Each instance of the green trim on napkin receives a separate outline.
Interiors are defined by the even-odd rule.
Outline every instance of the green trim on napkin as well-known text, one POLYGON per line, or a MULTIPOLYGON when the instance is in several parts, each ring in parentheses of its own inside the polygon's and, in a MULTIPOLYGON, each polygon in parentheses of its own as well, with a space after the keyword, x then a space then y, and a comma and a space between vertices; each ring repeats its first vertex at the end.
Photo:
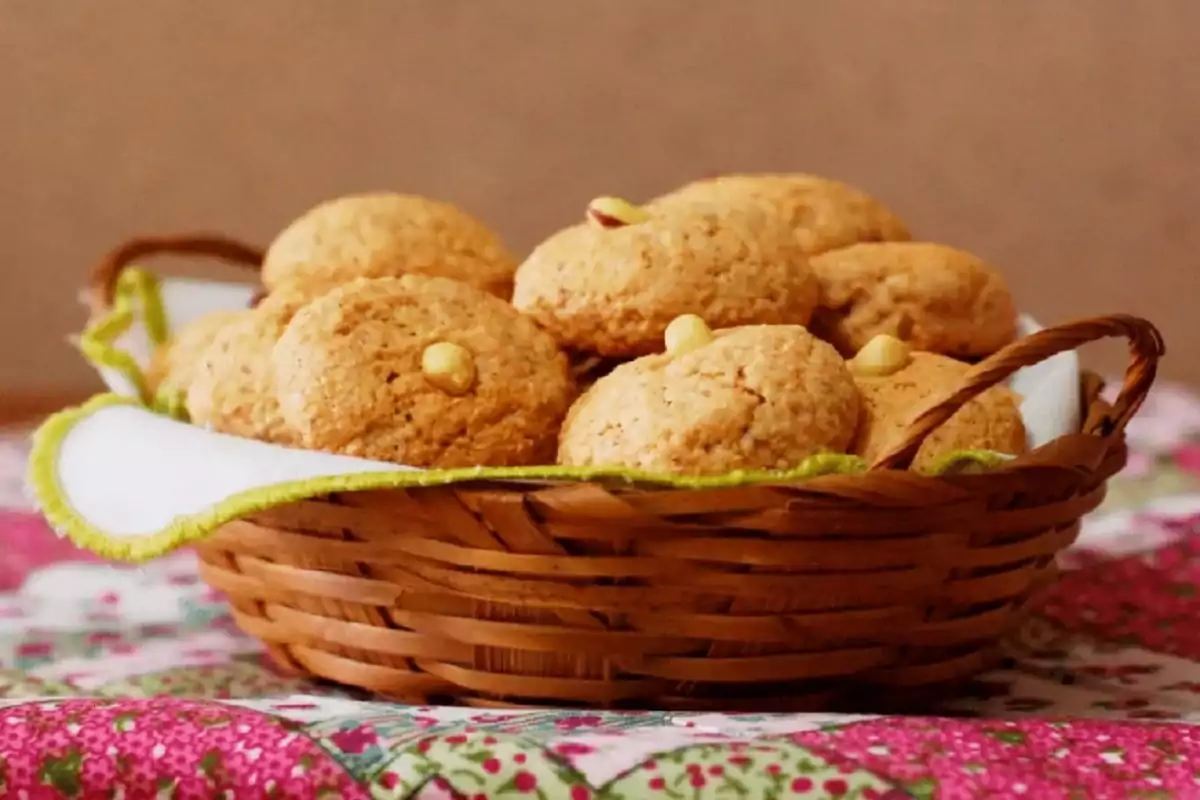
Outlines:
POLYGON ((77 345, 82 355, 95 368, 107 368, 119 373, 134 386, 139 398, 147 402, 151 400, 148 384, 143 369, 132 355, 116 346, 117 340, 131 329, 139 314, 152 346, 159 347, 169 339, 169 325, 161 295, 161 285, 157 276, 136 268, 125 268, 117 280, 112 308, 88 325, 80 336, 77 345))
MULTIPOLYGON (((99 529, 70 506, 68 490, 60 484, 57 466, 61 447, 77 425, 98 412, 116 406, 128 406, 156 412, 138 400, 105 393, 78 407, 53 415, 35 432, 28 476, 37 501, 52 526, 76 544, 111 559, 138 561, 151 559, 204 538, 226 522, 279 505, 334 493, 433 486, 470 482, 590 482, 679 489, 710 489, 772 483, 792 483, 823 475, 863 473, 867 465, 858 456, 826 453, 811 456, 793 469, 782 471, 744 470, 717 476, 688 476, 657 474, 620 468, 551 466, 493 468, 488 467, 399 471, 394 470, 327 476, 255 488, 236 494, 200 512, 182 515, 160 530, 144 535, 125 536, 99 529)), ((162 468, 170 469, 172 458, 187 458, 185 453, 165 452, 162 468)))

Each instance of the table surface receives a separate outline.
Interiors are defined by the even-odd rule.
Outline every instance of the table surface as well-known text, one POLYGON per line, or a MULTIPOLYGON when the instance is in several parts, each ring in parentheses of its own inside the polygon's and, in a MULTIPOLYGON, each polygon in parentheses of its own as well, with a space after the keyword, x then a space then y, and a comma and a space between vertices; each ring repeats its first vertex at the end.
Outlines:
POLYGON ((193 556, 185 552, 138 568, 108 567, 55 537, 24 500, 25 434, 0 430, 0 790, 0 797, 351 798, 611 798, 901 797, 1200 798, 1200 528, 1200 400, 1171 386, 1158 389, 1129 430, 1133 456, 1074 549, 1063 557, 1064 577, 1044 598, 1031 622, 1009 643, 1007 663, 924 717, 507 711, 415 707, 386 703, 278 675, 255 643, 233 627, 222 599, 198 580, 193 556))

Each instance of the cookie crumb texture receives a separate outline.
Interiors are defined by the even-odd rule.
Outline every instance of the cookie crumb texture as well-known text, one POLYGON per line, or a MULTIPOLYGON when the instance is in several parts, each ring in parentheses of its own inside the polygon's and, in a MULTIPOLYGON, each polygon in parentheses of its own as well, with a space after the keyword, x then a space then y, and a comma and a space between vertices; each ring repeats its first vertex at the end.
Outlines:
POLYGON ((450 277, 506 299, 511 295, 516 259, 493 231, 454 205, 414 195, 378 193, 342 197, 317 205, 285 228, 268 248, 262 269, 263 281, 269 290, 288 282, 301 288, 366 278, 418 274, 450 277))
POLYGON ((905 224, 883 204, 858 189, 841 182, 806 174, 733 174, 692 182, 652 201, 650 205, 660 207, 699 202, 734 207, 750 205, 762 208, 784 220, 806 253, 815 254, 861 242, 884 241, 908 241, 911 236, 905 224))
MULTIPOLYGON (((863 401, 863 419, 853 450, 870 463, 897 441, 914 418, 938 397, 961 386, 969 369, 969 365, 938 354, 915 352, 906 366, 885 377, 855 376, 863 401)), ((912 465, 915 470, 927 470, 946 454, 967 449, 989 450, 1010 455, 1020 455, 1027 451, 1027 437, 1016 394, 1005 386, 995 386, 968 402, 945 423, 930 434, 917 452, 912 465)))
POLYGON ((272 352, 276 384, 283 418, 299 433, 304 447, 419 467, 518 466, 552 462, 556 431, 575 393, 566 358, 552 338, 502 300, 459 282, 441 278, 410 275, 401 277, 354 281, 332 291, 299 311, 272 352), (460 395, 448 393, 423 373, 422 360, 428 347, 449 342, 470 352, 475 373, 469 390, 460 395))
POLYGON ((245 311, 237 320, 220 331, 201 357, 195 377, 187 392, 186 407, 192 421, 220 432, 285 445, 298 445, 297 437, 279 413, 270 354, 274 346, 297 311, 310 301, 315 289, 284 286, 269 294, 253 310, 245 311))
POLYGON ((833 343, 844 355, 851 356, 878 334, 889 334, 907 342, 915 349, 961 357, 986 356, 1011 342, 1017 335, 1017 311, 1013 297, 1000 274, 972 254, 936 243, 870 243, 855 245, 814 257, 811 262, 821 289, 821 304, 810 325, 815 334, 833 343))
POLYGON ((571 408, 561 434, 558 461, 566 465, 620 466, 660 473, 720 474, 739 469, 788 469, 819 451, 847 453, 858 423, 861 402, 854 382, 837 351, 797 325, 739 327, 715 332, 714 341, 679 356, 649 355, 623 365, 595 383, 571 408))
POLYGON ((159 391, 173 392, 178 391, 186 392, 192 383, 206 350, 219 333, 226 327, 234 323, 247 313, 240 310, 212 312, 178 328, 168 341, 158 347, 146 370, 146 382, 151 393, 159 391))
POLYGON ((647 221, 610 229, 584 223, 557 232, 538 246, 516 272, 513 304, 551 333, 565 349, 611 357, 631 357, 660 351, 666 326, 680 314, 696 314, 716 329, 752 324, 807 324, 816 305, 819 293, 806 255, 779 219, 756 208, 722 208, 688 204, 656 209, 647 221))

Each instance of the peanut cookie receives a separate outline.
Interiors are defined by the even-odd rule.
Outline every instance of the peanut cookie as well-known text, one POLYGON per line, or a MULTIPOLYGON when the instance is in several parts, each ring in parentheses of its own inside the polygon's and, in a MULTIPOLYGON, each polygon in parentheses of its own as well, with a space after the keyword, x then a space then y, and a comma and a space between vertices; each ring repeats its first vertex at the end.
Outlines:
POLYGON ((302 215, 277 236, 266 253, 262 270, 263 282, 271 291, 286 282, 305 289, 315 281, 319 288, 331 282, 340 283, 363 277, 392 277, 411 273, 443 276, 456 279, 507 299, 510 295, 516 261, 497 236, 483 224, 453 205, 417 196, 385 193, 345 196, 318 205, 302 215))
POLYGON ((312 299, 312 290, 284 286, 270 293, 253 309, 243 312, 238 320, 222 329, 207 348, 187 394, 186 408, 192 421, 220 432, 286 445, 297 445, 297 437, 280 416, 276 396, 270 352, 295 313, 312 299))
MULTIPOLYGON (((971 365, 938 354, 912 351, 907 344, 891 336, 879 335, 870 342, 848 364, 863 397, 863 419, 855 443, 855 452, 871 462, 897 441, 909 424, 930 402, 961 385, 971 365)), ((927 437, 913 460, 913 468, 924 471, 948 453, 971 449, 986 450, 1018 456, 1027 450, 1027 441, 1017 396, 1005 386, 995 386, 963 405, 950 419, 927 437)))
POLYGON ((411 275, 360 281, 341 286, 299 311, 274 349, 273 361, 282 414, 309 448, 422 467, 508 466, 552 463, 558 426, 575 394, 566 358, 551 337, 504 301, 465 284, 444 278, 411 275))
POLYGON ((826 253, 811 260, 821 287, 821 305, 809 327, 849 357, 879 333, 889 334, 908 342, 914 349, 967 358, 988 355, 1016 338, 1017 312, 1014 300, 1001 275, 970 253, 935 243, 866 243, 826 253))
POLYGON ((186 392, 202 362, 204 352, 219 332, 245 315, 245 311, 235 310, 214 312, 198 318, 176 330, 167 341, 158 347, 146 371, 146 382, 151 393, 162 392, 186 392))
POLYGON ((728 206, 759 205, 789 223, 805 252, 815 254, 863 241, 904 241, 911 238, 907 228, 892 212, 870 196, 844 183, 805 174, 734 174, 697 181, 684 186, 651 202, 655 206, 683 203, 702 202, 728 206))
POLYGON ((613 198, 599 198, 590 205, 587 222, 560 231, 540 244, 517 270, 513 304, 551 333, 569 351, 608 357, 625 358, 660 351, 663 333, 673 318, 686 313, 696 313, 716 328, 752 324, 807 324, 819 295, 808 261, 786 225, 769 213, 753 207, 720 208, 691 203, 643 209, 613 198))
POLYGON ((846 452, 854 436, 860 412, 860 396, 844 362, 834 349, 798 325, 748 326, 711 332, 700 318, 688 314, 673 322, 666 332, 667 353, 646 356, 625 364, 598 380, 571 408, 560 435, 559 462, 568 465, 620 466, 659 473, 720 474, 739 469, 784 469, 797 466, 805 457, 823 451, 846 452))

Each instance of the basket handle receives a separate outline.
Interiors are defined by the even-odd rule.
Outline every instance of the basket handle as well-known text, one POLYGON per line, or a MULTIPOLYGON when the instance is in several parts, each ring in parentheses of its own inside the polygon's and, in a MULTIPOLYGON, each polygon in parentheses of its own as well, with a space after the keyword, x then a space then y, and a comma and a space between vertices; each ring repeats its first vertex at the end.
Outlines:
POLYGON ((256 270, 261 266, 264 254, 260 249, 218 234, 202 233, 181 234, 131 238, 108 253, 92 268, 87 297, 93 315, 109 310, 113 301, 117 281, 124 268, 131 263, 148 257, 162 255, 185 255, 209 257, 256 270))
POLYGON ((1038 363, 1051 356, 1103 338, 1123 336, 1129 340, 1130 360, 1119 395, 1108 414, 1091 424, 1086 432, 1105 437, 1119 434, 1141 406, 1154 380, 1158 361, 1166 352, 1160 331, 1149 321, 1131 315, 1115 314, 1107 316, 1082 319, 1042 330, 1011 343, 972 367, 958 388, 935 402, 910 422, 902 437, 875 460, 870 469, 901 468, 908 465, 927 436, 947 420, 967 402, 1002 381, 1021 368, 1038 363))

